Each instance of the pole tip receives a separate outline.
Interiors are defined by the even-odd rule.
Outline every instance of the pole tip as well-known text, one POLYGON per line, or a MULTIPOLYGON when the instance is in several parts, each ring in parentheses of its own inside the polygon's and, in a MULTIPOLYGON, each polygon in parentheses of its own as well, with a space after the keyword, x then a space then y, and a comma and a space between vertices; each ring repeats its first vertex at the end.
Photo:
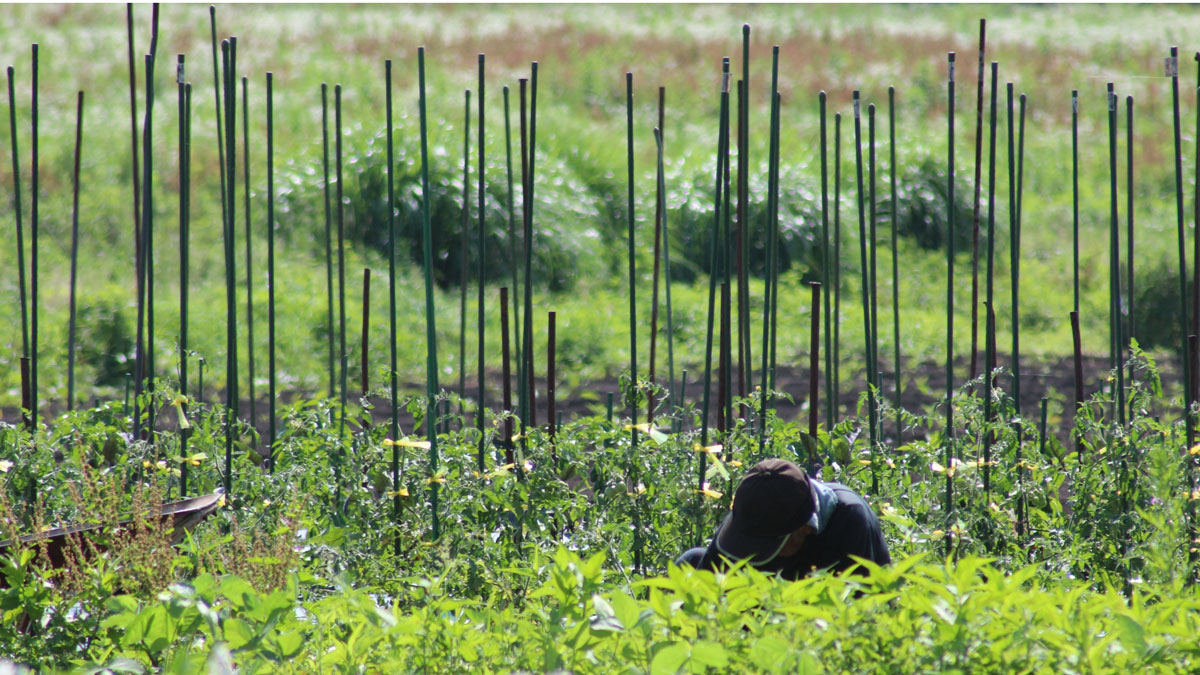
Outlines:
POLYGON ((955 52, 949 52, 948 55, 948 60, 951 62, 955 61, 955 52))
POLYGON ((819 99, 820 102, 824 103, 827 99, 827 95, 825 91, 821 90, 818 95, 819 99))
POLYGON ((860 96, 860 94, 859 90, 853 90, 852 93, 852 97, 854 100, 858 100, 860 96))

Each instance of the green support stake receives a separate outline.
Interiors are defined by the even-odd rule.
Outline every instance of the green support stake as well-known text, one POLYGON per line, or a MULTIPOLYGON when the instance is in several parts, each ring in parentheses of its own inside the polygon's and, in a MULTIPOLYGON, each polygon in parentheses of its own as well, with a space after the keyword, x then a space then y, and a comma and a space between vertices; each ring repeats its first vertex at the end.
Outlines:
POLYGON ((947 207, 948 215, 947 258, 947 340, 946 385, 945 459, 947 470, 946 496, 947 500, 946 510, 949 515, 953 510, 953 479, 952 475, 954 438, 953 401, 953 294, 955 234, 954 157, 955 66, 955 54, 951 51, 948 55, 948 184, 947 207))
POLYGON ((332 220, 330 198, 328 123, 327 83, 321 83, 322 118, 322 156, 324 212, 325 231, 324 235, 327 291, 327 301, 326 328, 328 351, 328 396, 332 399, 336 394, 335 363, 336 338, 334 332, 333 275, 332 252, 332 220))
POLYGON ((275 264, 275 232, 276 224, 274 210, 275 191, 274 191, 273 74, 269 71, 266 75, 267 117, 267 231, 268 249, 267 272, 268 296, 268 384, 269 388, 268 405, 268 432, 269 468, 273 473, 276 462, 275 444, 277 439, 277 419, 276 411, 277 389, 275 294, 276 285, 275 264))
MULTIPOLYGON (((902 374, 903 370, 901 361, 898 256, 898 234, 899 224, 897 206, 897 170, 895 130, 895 87, 888 87, 889 109, 890 197, 892 270, 894 350, 893 359, 895 378, 896 446, 900 446, 902 442, 903 425, 902 406, 902 374)), ((975 230, 974 236, 977 244, 978 234, 978 209, 976 205, 975 230)), ((976 172, 976 202, 978 202, 978 178, 979 170, 977 165, 976 172)), ((973 287, 977 285, 977 277, 973 272, 973 287)), ((982 104, 982 83, 980 89, 980 107, 982 104)), ((982 75, 982 59, 979 67, 982 75)), ((977 296, 977 288, 972 294, 977 296)), ((973 254, 974 261, 977 250, 973 254)))
MULTIPOLYGON (((251 424, 255 424, 257 419, 256 408, 255 376, 253 304, 252 245, 250 162, 248 121, 249 117, 248 104, 248 77, 244 75, 241 79, 242 91, 243 170, 243 191, 245 246, 246 319, 247 345, 246 357, 248 392, 248 411, 251 424)), ((269 221, 268 229, 272 226, 269 221)))
MULTIPOLYGON (((395 160, 394 155, 392 89, 392 62, 389 58, 385 63, 385 98, 387 150, 388 239, 389 243, 388 254, 389 275, 388 279, 389 299, 390 400, 392 413, 390 417, 389 437, 394 441, 399 439, 398 409, 398 383, 396 287, 396 256, 394 170, 395 160)), ((393 496, 392 511, 393 524, 398 528, 401 506, 399 470, 399 445, 392 445, 391 472, 393 496)), ((394 540, 394 555, 399 556, 402 550, 401 538, 397 536, 394 540)))
POLYGON ((67 407, 69 411, 74 409, 75 391, 74 370, 75 362, 77 265, 79 238, 78 226, 79 222, 80 160, 81 160, 83 119, 84 91, 78 91, 76 137, 73 174, 73 196, 70 265, 69 316, 68 345, 68 384, 67 407))
POLYGON ((485 423, 486 409, 485 386, 485 296, 484 291, 487 254, 485 223, 486 219, 485 184, 485 119, 484 115, 485 83, 485 55, 481 53, 478 57, 478 94, 477 98, 478 120, 477 146, 478 166, 477 186, 478 194, 477 289, 477 330, 478 342, 477 361, 478 377, 477 426, 479 435, 478 446, 477 467, 481 474, 485 471, 484 460, 486 444, 485 423))
POLYGON ((822 224, 822 285, 825 290, 823 299, 824 305, 825 372, 826 422, 826 430, 831 433, 834 426, 836 407, 833 391, 833 377, 831 292, 830 294, 833 258, 830 248, 831 244, 830 235, 827 169, 828 164, 826 110, 827 96, 825 90, 818 94, 820 129, 821 210, 822 224))
MULTIPOLYGON (((429 204, 431 193, 429 175, 424 46, 418 49, 420 134, 421 144, 422 212, 426 315, 427 361, 426 389, 427 403, 427 434, 430 445, 429 454, 429 472, 431 477, 436 476, 438 468, 437 434, 435 428, 435 398, 438 390, 437 379, 437 353, 433 287, 432 256, 432 231, 429 204)), ((438 514, 438 482, 430 481, 430 503, 432 523, 432 539, 436 541, 440 535, 440 524, 438 514)))

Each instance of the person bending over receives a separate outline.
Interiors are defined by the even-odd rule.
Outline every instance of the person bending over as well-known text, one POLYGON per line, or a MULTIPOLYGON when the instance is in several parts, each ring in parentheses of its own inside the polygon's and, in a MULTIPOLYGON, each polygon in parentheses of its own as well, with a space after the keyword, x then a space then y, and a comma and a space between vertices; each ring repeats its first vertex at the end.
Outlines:
MULTIPOLYGON (((843 572, 855 565, 852 554, 885 566, 891 562, 887 544, 883 537, 877 516, 863 498, 845 485, 833 482, 823 482, 807 476, 803 469, 784 459, 767 459, 748 470, 736 489, 731 512, 722 521, 708 546, 690 549, 679 557, 676 564, 714 571, 730 561, 748 560, 748 564, 765 573, 777 573, 785 580, 798 580, 816 569, 843 572)), ((854 572, 866 575, 866 570, 860 566, 854 572)))

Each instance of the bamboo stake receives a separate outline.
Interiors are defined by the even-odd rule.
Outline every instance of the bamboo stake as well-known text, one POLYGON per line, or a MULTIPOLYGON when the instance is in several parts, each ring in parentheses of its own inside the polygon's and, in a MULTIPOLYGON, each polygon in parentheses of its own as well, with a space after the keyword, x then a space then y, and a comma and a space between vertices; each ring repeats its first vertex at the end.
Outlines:
MULTIPOLYGON (((877 220, 876 216, 877 202, 875 142, 875 104, 868 104, 868 190, 869 200, 868 209, 870 269, 870 324, 872 328, 872 337, 870 348, 872 352, 871 361, 874 365, 869 381, 874 388, 876 397, 882 395, 882 379, 879 361, 879 335, 877 291, 877 220)), ((882 435, 882 421, 878 419, 878 411, 874 410, 875 414, 872 423, 874 427, 872 436, 878 443, 882 435)), ((873 486, 877 484, 875 462, 872 462, 873 486)))
POLYGON ((514 464, 512 437, 514 432, 513 418, 510 361, 509 304, 508 287, 500 287, 500 316, 502 333, 501 337, 502 349, 502 371, 503 411, 505 415, 505 432, 501 445, 505 452, 505 464, 514 464))
MULTIPOLYGON (((1122 347, 1127 350, 1129 358, 1132 358, 1132 348, 1135 337, 1135 287, 1134 264, 1134 157, 1133 153, 1134 137, 1133 124, 1134 100, 1132 96, 1126 96, 1126 123, 1127 177, 1126 181, 1127 197, 1127 285, 1128 327, 1122 347)), ((1131 386, 1134 378, 1133 363, 1129 363, 1129 381, 1131 386)), ((1133 403, 1131 399, 1130 403, 1129 418, 1131 422, 1134 415, 1133 403)))
POLYGON ((478 56, 478 130, 477 135, 478 153, 478 175, 477 179, 478 201, 477 282, 477 329, 478 409, 477 428, 479 433, 477 467, 480 472, 484 471, 484 458, 486 447, 485 420, 486 410, 485 371, 485 263, 487 259, 486 236, 486 226, 485 122, 484 110, 485 92, 485 55, 481 53, 478 56))
MULTIPOLYGON (((633 72, 626 72, 627 168, 628 198, 627 209, 629 275, 630 365, 630 385, 636 393, 637 383, 636 297, 634 188, 633 95, 633 72)), ((629 458, 631 480, 636 484, 638 473, 635 468, 638 451, 638 413, 635 396, 631 404, 631 424, 629 458)), ((639 504, 635 499, 634 510, 634 567, 640 572, 643 568, 643 545, 639 504)))
POLYGON ((39 397, 38 384, 39 349, 38 338, 39 291, 38 282, 38 242, 39 236, 38 207, 39 203, 38 106, 38 43, 33 43, 32 48, 32 60, 31 69, 32 77, 31 120, 32 134, 31 149, 31 206, 30 223, 31 245, 31 267, 30 272, 31 318, 30 383, 31 398, 29 407, 32 429, 37 430, 39 397))
POLYGON ((75 364, 76 330, 76 306, 77 266, 79 235, 79 212, 80 166, 82 142, 84 92, 79 90, 77 102, 77 117, 73 180, 73 199, 70 265, 69 318, 68 343, 68 384, 67 407, 68 411, 74 410, 75 390, 74 368, 75 364))
MULTIPOLYGON (((895 378, 896 442, 897 448, 902 442, 903 425, 902 404, 902 369, 900 349, 900 320, 898 258, 898 233, 899 223, 897 215, 897 167, 895 147, 895 87, 888 87, 889 99, 890 211, 892 215, 891 236, 894 352, 893 357, 895 378)), ((977 276, 974 269, 977 249, 973 253, 973 288, 977 286, 977 276)), ((976 166, 976 201, 978 201, 979 168, 976 166)), ((975 228, 974 237, 978 238, 978 208, 976 208, 975 228)), ((977 298, 973 297, 973 315, 977 298)), ((977 127, 977 147, 979 133, 977 127)), ((972 330, 975 330, 973 318, 972 330)), ((973 295, 977 295, 977 287, 973 295)), ((982 84, 980 93, 982 97, 982 84)), ((982 71, 982 60, 980 66, 982 71)))
MULTIPOLYGON (((867 223, 863 169, 860 99, 859 93, 856 89, 853 93, 855 149, 857 184, 857 206, 859 225, 860 257, 860 282, 862 302, 868 405, 868 421, 869 441, 873 458, 877 441, 875 417, 876 411, 874 376, 876 370, 874 360, 874 328, 871 321, 870 275, 869 254, 869 234, 867 223)), ((873 479, 872 493, 877 494, 877 483, 873 479)))
POLYGON ((678 399, 674 394, 674 383, 673 318, 672 313, 669 244, 665 198, 665 173, 663 164, 664 142, 661 129, 656 129, 657 160, 658 208, 662 215, 660 227, 664 243, 662 251, 665 280, 665 293, 667 324, 668 386, 667 385, 668 407, 672 416, 672 429, 677 434, 680 430, 680 421, 676 415, 676 405, 681 405, 682 394, 678 399))
MULTIPOLYGON (((126 23, 127 31, 127 49, 129 78, 131 143, 133 196, 135 259, 140 259, 141 234, 140 229, 141 216, 140 175, 137 124, 137 85, 134 34, 133 3, 127 3, 126 23)), ((216 70, 215 13, 213 16, 214 27, 213 38, 214 78, 216 70)), ((210 13, 215 12, 214 8, 210 7, 210 13)), ((221 122, 218 117, 218 129, 221 122)), ((137 283, 140 283, 140 276, 137 283)))
MULTIPOLYGON (((716 299, 717 295, 720 258, 720 231, 724 166, 727 155, 725 151, 729 97, 729 59, 725 57, 723 63, 718 135, 717 161, 714 190, 714 219, 710 244, 709 293, 705 351, 705 373, 702 394, 702 419, 701 446, 708 447, 708 428, 709 422, 714 320, 717 315, 716 299)), ((704 453, 699 453, 698 485, 702 484, 705 471, 706 457, 704 453)))
POLYGON ((361 336, 360 384, 361 396, 366 397, 369 390, 368 362, 369 350, 369 343, 368 339, 369 331, 370 303, 370 267, 363 267, 363 302, 361 336))
POLYGON ((332 399, 336 392, 335 377, 335 357, 336 339, 333 326, 334 318, 333 291, 332 236, 332 220, 330 199, 328 123, 327 85, 324 81, 321 85, 322 117, 322 154, 324 213, 325 231, 324 235, 327 290, 327 304, 326 327, 328 350, 328 396, 332 399))
POLYGON ((834 171, 833 230, 834 234, 833 291, 834 298, 832 324, 833 339, 832 350, 832 365, 833 395, 829 403, 834 409, 833 417, 837 419, 840 406, 840 310, 841 288, 840 280, 841 264, 840 190, 841 186, 841 113, 834 113, 834 171))
MULTIPOLYGON (((275 223, 274 204, 275 197, 274 186, 274 142, 273 73, 266 73, 267 118, 267 229, 268 249, 267 272, 268 304, 268 380, 269 384, 268 409, 268 433, 269 467, 273 473, 276 464, 275 443, 277 438, 276 415, 277 385, 275 299, 275 223)), ((364 348, 364 371, 366 370, 364 348)))
MULTIPOLYGON (((509 249, 511 273, 511 292, 515 294, 519 292, 517 269, 518 269, 514 208, 513 174, 510 119, 509 108, 509 88, 506 84, 503 89, 505 128, 508 226, 509 249)), ((520 327, 520 320, 518 303, 514 300, 512 304, 513 320, 513 345, 516 350, 517 369, 517 378, 520 383, 522 370, 520 327)), ((510 432, 507 437, 511 442, 512 435, 510 432)), ((511 407, 507 404, 506 408, 511 412, 511 407)))
MULTIPOLYGON (((7 75, 10 127, 10 136, 13 184, 13 210, 16 226, 16 239, 18 270, 18 284, 21 318, 22 344, 22 358, 26 359, 30 358, 30 350, 28 320, 28 309, 26 285, 26 267, 24 254, 25 250, 22 217, 20 179, 20 161, 16 117, 16 108, 14 86, 14 68, 10 65, 7 69, 7 75)), ((22 406, 28 412, 28 406, 22 406)))
MULTIPOLYGON (((190 205, 191 107, 192 85, 186 82, 182 85, 183 103, 180 119, 181 138, 180 189, 180 249, 181 253, 180 278, 180 393, 185 398, 181 408, 185 416, 190 408, 188 373, 188 351, 190 251, 190 205)), ((188 461, 181 463, 180 492, 181 498, 187 495, 188 461)), ((180 436, 180 456, 186 457, 190 430, 184 430, 180 436)), ((184 80, 184 56, 180 53, 178 79, 184 80)), ((200 392, 198 387, 196 403, 200 402, 200 392)))
POLYGON ((339 334, 339 354, 340 378, 339 382, 340 406, 338 441, 335 463, 335 495, 339 508, 341 503, 341 459, 344 454, 344 438, 347 413, 348 383, 348 350, 346 338, 346 300, 345 263, 344 195, 342 168, 343 153, 342 144, 343 137, 341 111, 341 98, 342 88, 340 84, 334 85, 335 136, 336 217, 337 227, 339 334))
POLYGON ((951 469, 953 465, 954 428, 953 419, 953 292, 955 236, 955 212, 954 183, 955 179, 954 162, 954 122, 955 100, 954 75, 955 54, 951 51, 948 55, 948 183, 947 209, 948 213, 947 261, 947 349, 946 372, 946 407, 945 458, 947 469, 946 495, 947 499, 947 513, 953 512, 953 478, 951 469))
MULTIPOLYGON (((225 483, 225 491, 227 495, 232 493, 233 475, 232 453, 234 424, 237 413, 237 355, 234 245, 234 208, 225 208, 224 242, 225 246, 227 324, 226 359, 227 363, 226 384, 225 483)), ((233 120, 232 81, 234 72, 231 40, 223 40, 221 44, 225 93, 224 140, 226 144, 225 157, 228 194, 227 204, 234 200, 234 173, 233 169, 235 140, 233 120)))
POLYGON ((1121 294, 1120 283, 1120 255, 1117 174, 1117 97, 1112 82, 1107 85, 1109 113, 1109 159, 1110 181, 1110 313, 1111 366, 1116 370, 1116 396, 1117 418, 1120 425, 1125 426, 1124 388, 1124 368, 1120 358, 1123 344, 1120 315, 1121 294))
POLYGON ((250 161, 248 122, 249 117, 248 104, 248 77, 244 75, 241 79, 242 89, 243 171, 243 197, 245 226, 246 306, 248 391, 249 416, 252 424, 257 420, 256 409, 255 380, 253 303, 252 248, 250 161))
POLYGON ((826 430, 832 434, 836 412, 836 402, 833 396, 833 370, 832 357, 831 304, 830 291, 832 257, 830 247, 829 210, 827 168, 828 163, 826 110, 827 96, 825 91, 821 91, 818 96, 820 125, 822 244, 822 285, 826 290, 824 296, 825 346, 825 364, 826 430))
MULTIPOLYGON (((387 195, 388 203, 389 329, 390 381, 389 386, 391 412, 389 430, 390 438, 394 441, 399 439, 398 406, 398 367, 397 348, 398 332, 396 302, 396 255, 394 168, 394 137, 392 91, 392 61, 388 58, 385 63, 385 105, 387 148, 387 195)), ((400 486, 399 445, 392 445, 391 480, 393 494, 392 517, 395 526, 400 527, 401 497, 399 493, 400 486)), ((403 549, 400 537, 394 537, 394 554, 398 556, 403 549)))
POLYGON ((769 131, 768 188, 767 202, 766 243, 767 258, 764 279, 764 292, 762 337, 759 430, 759 457, 766 455, 766 430, 770 405, 770 340, 772 315, 771 306, 774 299, 772 277, 774 269, 776 238, 774 214, 774 201, 777 195, 774 168, 776 164, 778 119, 779 115, 779 99, 777 95, 778 77, 778 45, 773 50, 771 85, 771 101, 769 131))
POLYGON ((1185 247, 1186 238, 1184 222, 1181 135, 1177 58, 1178 48, 1172 45, 1168 62, 1168 71, 1171 76, 1172 88, 1174 146, 1174 158, 1176 181, 1176 200, 1180 294, 1181 310, 1179 319, 1182 339, 1181 351, 1184 374, 1184 403, 1186 435, 1186 448, 1192 447, 1194 439, 1194 420, 1191 411, 1193 386, 1191 370, 1188 366, 1191 362, 1187 339, 1189 332, 1187 274, 1185 247))
MULTIPOLYGON (((747 142, 744 122, 747 94, 744 81, 739 79, 737 83, 738 113, 738 173, 736 189, 738 198, 736 208, 737 229, 735 234, 736 248, 736 269, 738 305, 737 310, 738 356, 737 363, 738 395, 742 397, 746 395, 746 384, 749 361, 747 355, 750 340, 748 321, 748 284, 747 280, 748 254, 746 244, 748 224, 746 214, 748 210, 745 195, 749 188, 742 183, 748 179, 744 149, 747 142)), ((746 417, 746 410, 742 409, 742 417, 746 417)))
MULTIPOLYGON (((809 434, 815 442, 817 437, 818 413, 819 351, 820 353, 821 283, 814 281, 809 283, 812 293, 813 306, 811 319, 809 380, 809 434)), ((810 459, 814 464, 819 461, 815 452, 810 449, 810 459)))
POLYGON ((984 69, 986 45, 986 19, 980 18, 980 43, 978 61, 977 96, 977 114, 975 132, 974 193, 973 204, 972 251, 971 346, 970 368, 968 380, 973 381, 976 375, 978 314, 978 255, 979 251, 982 150, 982 131, 984 96, 984 69))
POLYGON ((468 228, 470 217, 470 192, 469 171, 470 147, 469 143, 470 125, 470 90, 465 90, 464 95, 463 174, 463 185, 460 230, 460 249, 459 284, 460 307, 458 364, 460 407, 460 425, 465 425, 464 408, 466 397, 466 309, 467 261, 469 249, 468 228))
MULTIPOLYGON (((431 477, 436 476, 438 467, 435 400, 438 389, 437 380, 437 350, 434 306, 432 260, 432 231, 429 204, 431 193, 429 182, 428 141, 426 105, 424 47, 418 47, 419 103, 422 173, 422 208, 426 317, 427 359, 426 381, 427 413, 426 420, 429 445, 429 473, 431 477)), ((436 541, 440 535, 440 524, 438 514, 438 481, 430 481, 430 504, 432 523, 432 539, 436 541)))
MULTIPOLYGON (((649 365, 648 382, 653 386, 656 381, 656 360, 659 306, 659 284, 662 243, 663 203, 663 185, 656 179, 656 188, 653 265, 649 365)), ((656 129, 656 142, 661 150, 661 135, 663 127, 665 88, 660 86, 658 90, 658 125, 656 129)), ((656 400, 651 394, 647 403, 647 420, 653 422, 656 400)))
POLYGON ((1079 212, 1078 179, 1078 94, 1077 90, 1072 90, 1072 191, 1073 232, 1073 253, 1074 311, 1078 314, 1080 305, 1079 300, 1080 296, 1079 287, 1079 212))

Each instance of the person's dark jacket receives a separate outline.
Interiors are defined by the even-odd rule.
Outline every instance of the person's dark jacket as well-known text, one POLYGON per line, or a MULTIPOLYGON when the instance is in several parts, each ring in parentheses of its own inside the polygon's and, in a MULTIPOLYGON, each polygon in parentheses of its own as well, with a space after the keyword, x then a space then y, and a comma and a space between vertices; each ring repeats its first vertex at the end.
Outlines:
MULTIPOLYGON (((816 570, 830 569, 836 572, 843 572, 856 564, 849 556, 854 555, 882 565, 890 565, 891 559, 877 516, 861 497, 845 485, 831 482, 823 484, 833 490, 839 502, 819 532, 808 535, 801 549, 790 558, 779 557, 756 569, 765 573, 779 573, 783 579, 797 580, 816 570)), ((714 534, 698 569, 715 570, 724 563, 724 559, 717 550, 714 534)), ((858 567, 855 572, 866 575, 864 568, 858 567)))

